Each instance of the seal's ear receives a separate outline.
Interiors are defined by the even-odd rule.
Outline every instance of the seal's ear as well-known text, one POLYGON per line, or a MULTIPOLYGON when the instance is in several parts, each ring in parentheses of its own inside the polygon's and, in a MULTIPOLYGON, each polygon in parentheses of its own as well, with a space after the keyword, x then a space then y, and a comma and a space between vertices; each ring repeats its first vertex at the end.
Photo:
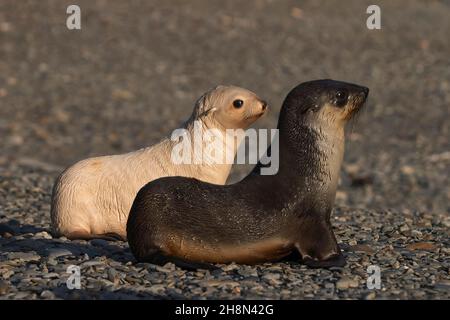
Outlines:
POLYGON ((213 111, 217 110, 213 107, 214 102, 219 98, 216 97, 218 93, 226 88, 227 87, 223 85, 219 85, 213 88, 212 88, 203 94, 196 102, 194 108, 192 118, 197 119, 208 114, 212 111, 213 111))
POLYGON ((194 108, 192 116, 195 119, 197 119, 203 115, 204 115, 208 108, 207 106, 208 104, 208 98, 210 91, 209 91, 205 93, 196 101, 194 108))

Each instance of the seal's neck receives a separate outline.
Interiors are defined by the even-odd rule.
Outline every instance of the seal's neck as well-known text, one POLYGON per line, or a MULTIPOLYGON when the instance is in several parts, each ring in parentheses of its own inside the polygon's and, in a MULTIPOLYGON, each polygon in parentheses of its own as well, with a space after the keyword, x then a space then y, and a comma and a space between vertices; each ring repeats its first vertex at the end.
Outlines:
MULTIPOLYGON (((229 174, 237 151, 242 139, 241 135, 236 136, 232 134, 222 125, 212 117, 202 117, 186 124, 185 127, 189 136, 189 149, 190 154, 188 158, 191 159, 191 171, 197 172, 197 176, 208 182, 219 184, 225 184, 229 174)), ((173 145, 179 142, 172 142, 173 145)))
POLYGON ((230 133, 220 122, 211 117, 202 117, 186 125, 186 129, 190 132, 193 150, 202 150, 202 164, 209 165, 213 165, 215 164, 222 165, 230 169, 239 146, 243 139, 242 135, 230 133), (211 148, 217 149, 211 152, 211 148), (216 151, 218 151, 221 150, 216 156, 216 151))
MULTIPOLYGON (((313 121, 306 123, 302 123, 296 126, 295 130, 284 130, 284 128, 280 128, 280 166, 277 178, 284 183, 289 183, 295 199, 299 201, 305 200, 309 203, 322 203, 333 204, 335 196, 343 156, 344 146, 344 130, 343 126, 336 126, 327 122, 313 121)), ((327 210, 332 208, 322 208, 327 210)))

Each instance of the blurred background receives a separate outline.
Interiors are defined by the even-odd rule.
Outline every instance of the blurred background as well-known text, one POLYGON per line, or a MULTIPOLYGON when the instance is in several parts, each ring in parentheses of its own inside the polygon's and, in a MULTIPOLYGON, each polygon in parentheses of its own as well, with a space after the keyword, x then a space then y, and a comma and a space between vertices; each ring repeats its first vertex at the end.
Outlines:
MULTIPOLYGON (((250 89, 270 103, 270 113, 255 125, 261 128, 275 128, 279 109, 286 94, 300 82, 322 78, 331 78, 368 86, 371 90, 368 105, 348 131, 346 151, 337 203, 342 206, 440 212, 450 212, 448 172, 450 168, 449 118, 450 106, 450 1, 375 1, 381 8, 381 30, 367 30, 367 8, 374 1, 276 1, 272 0, 228 1, 195 0, 187 1, 164 1, 76 0, 81 9, 82 30, 68 30, 66 26, 66 8, 75 1, 27 1, 1 0, 0 5, 0 173, 2 177, 21 175, 20 167, 29 165, 52 168, 48 174, 52 180, 65 167, 83 158, 99 155, 123 153, 156 143, 190 116, 196 98, 216 84, 232 84, 250 89)), ((230 181, 236 181, 248 171, 249 167, 236 167, 230 181)), ((51 183, 44 187, 51 193, 51 183)))

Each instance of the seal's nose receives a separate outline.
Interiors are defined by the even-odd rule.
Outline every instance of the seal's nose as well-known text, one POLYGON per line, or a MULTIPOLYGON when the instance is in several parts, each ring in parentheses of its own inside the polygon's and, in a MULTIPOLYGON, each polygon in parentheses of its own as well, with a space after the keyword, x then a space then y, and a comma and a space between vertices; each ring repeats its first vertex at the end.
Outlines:
POLYGON ((266 101, 263 100, 261 101, 262 105, 262 110, 265 111, 268 105, 266 101))
POLYGON ((364 95, 366 99, 369 93, 369 88, 365 87, 363 87, 363 90, 362 90, 364 94, 364 95))
POLYGON ((360 102, 364 103, 367 99, 369 92, 369 88, 361 86, 358 86, 357 91, 356 90, 355 95, 361 100, 360 102))

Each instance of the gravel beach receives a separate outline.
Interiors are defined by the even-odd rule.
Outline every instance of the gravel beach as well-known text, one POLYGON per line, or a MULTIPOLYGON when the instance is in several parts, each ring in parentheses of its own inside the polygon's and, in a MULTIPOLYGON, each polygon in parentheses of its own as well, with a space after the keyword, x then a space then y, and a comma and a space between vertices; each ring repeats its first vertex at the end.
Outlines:
MULTIPOLYGON (((70 31, 65 26, 67 1, 19 1, 5 0, 0 2, 0 299, 214 299, 450 299, 450 125, 450 41, 450 1, 377 1, 382 11, 382 30, 367 30, 366 25, 368 1, 343 1, 338 7, 334 1, 221 1, 196 0, 192 1, 76 1, 82 11, 82 29, 70 31), (216 84, 232 84, 248 88, 269 102, 269 113, 254 125, 258 128, 275 128, 283 97, 299 82, 321 78, 331 78, 365 85, 371 89, 368 104, 348 130, 345 156, 332 221, 338 240, 347 258, 345 268, 311 269, 292 260, 253 266, 231 264, 214 271, 185 271, 168 264, 164 266, 136 263, 126 242, 109 242, 104 240, 76 241, 51 237, 49 226, 50 197, 54 180, 65 167, 86 157, 127 152, 156 143, 188 118, 197 97, 216 84), (80 266, 81 290, 69 290, 66 285, 69 265, 80 266), (381 273, 381 289, 367 289, 368 266, 379 266, 381 273)), ((239 181, 252 166, 235 166, 229 182, 239 181)))

